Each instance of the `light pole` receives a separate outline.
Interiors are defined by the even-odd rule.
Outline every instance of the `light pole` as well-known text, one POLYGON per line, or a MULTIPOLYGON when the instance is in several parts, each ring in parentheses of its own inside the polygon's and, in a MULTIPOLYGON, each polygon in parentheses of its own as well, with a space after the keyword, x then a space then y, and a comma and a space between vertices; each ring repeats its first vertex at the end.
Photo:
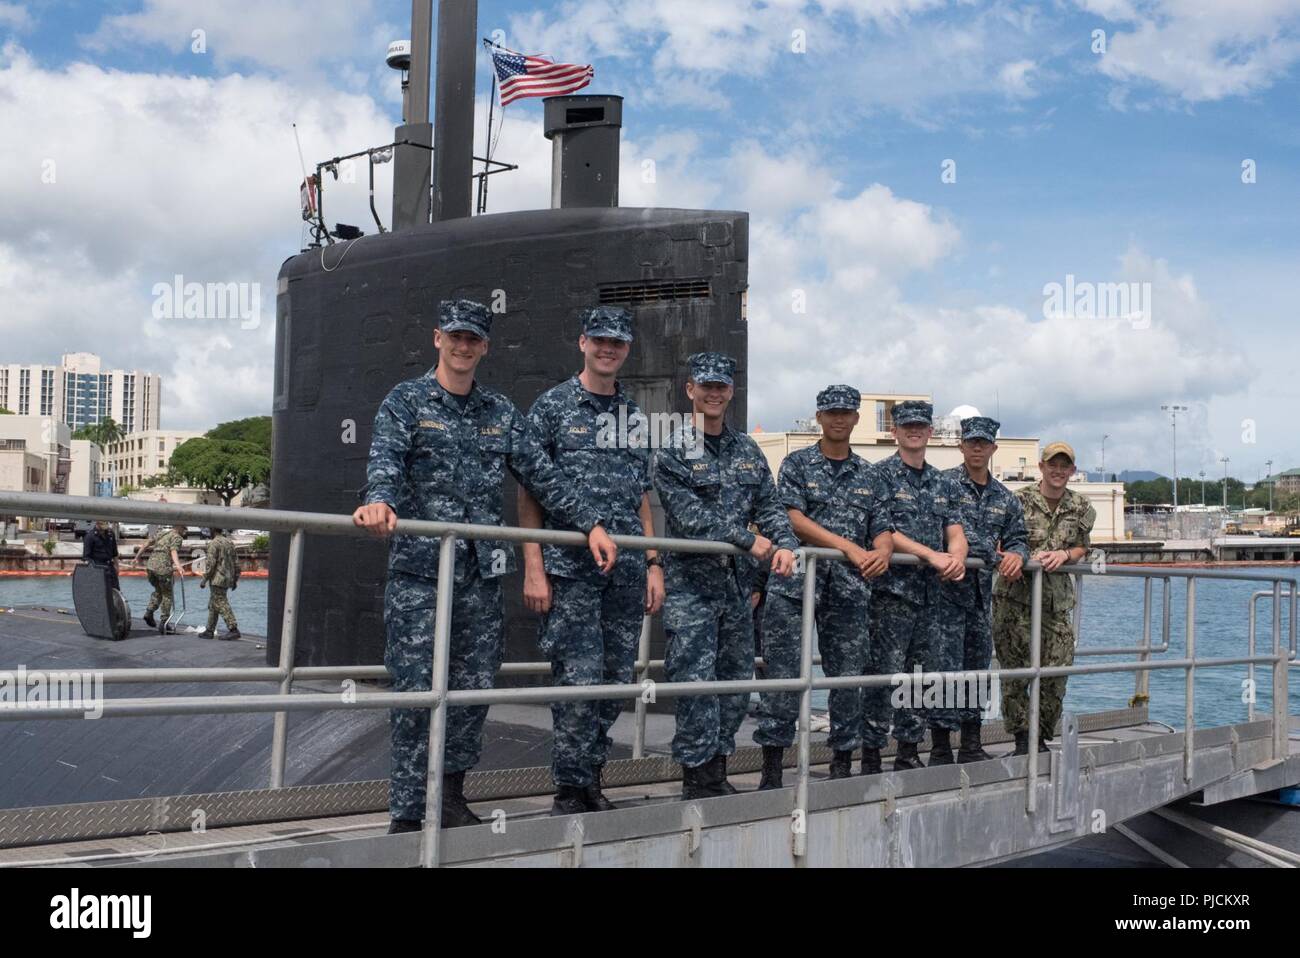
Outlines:
POLYGON ((1223 503, 1223 507, 1226 514, 1227 509, 1227 492, 1228 470, 1229 457, 1222 457, 1220 461, 1224 464, 1223 503))
POLYGON ((1162 404, 1161 410, 1170 412, 1173 444, 1173 505, 1176 512, 1178 504, 1178 480, 1176 434, 1176 418, 1178 413, 1188 411, 1189 407, 1177 404, 1162 404))
POLYGON ((1269 512, 1272 513, 1273 509, 1273 488, 1274 484, 1271 477, 1271 469, 1273 462, 1271 459, 1266 461, 1266 466, 1268 474, 1269 492, 1269 512))
POLYGON ((1109 437, 1108 434, 1104 434, 1101 441, 1101 462, 1102 482, 1106 481, 1105 476, 1105 445, 1106 441, 1109 437))
POLYGON ((1199 471, 1199 476, 1202 482, 1202 504, 1203 508, 1206 504, 1205 499, 1205 474, 1204 470, 1199 471))

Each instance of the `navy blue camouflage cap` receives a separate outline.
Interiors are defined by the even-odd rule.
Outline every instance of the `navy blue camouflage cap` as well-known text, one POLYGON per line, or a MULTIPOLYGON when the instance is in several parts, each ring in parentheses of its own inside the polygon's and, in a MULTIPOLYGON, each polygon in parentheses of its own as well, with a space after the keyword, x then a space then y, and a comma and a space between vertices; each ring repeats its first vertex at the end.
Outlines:
POLYGON ((439 305, 439 328, 445 333, 464 331, 472 333, 484 339, 488 339, 491 325, 491 314, 487 307, 480 303, 465 299, 441 301, 439 305))
POLYGON ((588 309, 583 313, 583 335, 590 337, 605 337, 621 340, 629 343, 633 341, 632 323, 633 319, 631 312, 623 307, 601 306, 588 309))
POLYGON ((690 378, 697 383, 712 382, 733 385, 733 379, 736 368, 736 361, 731 357, 715 352, 699 352, 691 355, 688 359, 690 370, 690 378))
POLYGON ((962 441, 982 439, 991 442, 996 442, 997 434, 1000 428, 1000 423, 988 417, 979 416, 965 418, 960 421, 962 441))
POLYGON ((895 426, 919 423, 926 425, 933 425, 933 407, 931 403, 918 400, 907 400, 897 403, 893 408, 892 418, 895 426))
POLYGON ((857 411, 861 404, 861 393, 855 388, 848 385, 838 384, 829 386, 819 392, 816 398, 817 404, 817 411, 842 410, 857 411))

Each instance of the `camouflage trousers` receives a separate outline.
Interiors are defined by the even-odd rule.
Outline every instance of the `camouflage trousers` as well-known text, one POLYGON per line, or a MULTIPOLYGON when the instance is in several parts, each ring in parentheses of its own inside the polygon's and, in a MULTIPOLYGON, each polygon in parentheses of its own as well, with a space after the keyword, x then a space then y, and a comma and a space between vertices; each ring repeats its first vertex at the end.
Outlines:
MULTIPOLYGON (((971 671, 989 669, 992 652, 991 622, 987 601, 976 600, 970 607, 945 597, 941 599, 940 614, 941 638, 933 664, 934 669, 940 671, 971 671)), ((980 721, 991 683, 987 681, 972 681, 958 684, 944 683, 944 704, 932 712, 929 721, 930 727, 952 729, 961 724, 980 721), (954 691, 953 701, 947 700, 954 691)))
MULTIPOLYGON (((822 658, 822 670, 826 676, 863 675, 867 660, 869 607, 865 600, 847 601, 827 596, 816 605, 815 616, 818 651, 822 658)), ((802 602, 777 594, 768 594, 763 619, 765 679, 798 677, 800 672, 802 602)), ((759 745, 789 747, 794 743, 799 705, 799 693, 761 693, 754 741, 759 745)), ((863 708, 863 689, 834 689, 829 693, 830 730, 828 744, 835 751, 854 750, 862 744, 863 708)))
MULTIPOLYGON (((879 589, 874 591, 871 602, 870 631, 872 637, 866 674, 887 675, 935 670, 942 640, 937 601, 918 605, 879 589)), ((863 747, 882 748, 886 745, 892 721, 894 739, 901 743, 916 743, 921 741, 927 721, 934 721, 929 711, 913 706, 922 689, 890 686, 867 687, 864 696, 864 712, 863 747), (909 704, 895 707, 896 698, 909 704)))
MULTIPOLYGON (((1006 600, 995 602, 993 610, 993 636, 1000 667, 1005 668, 1026 668, 1030 666, 1030 607, 1006 600)), ((1045 666, 1073 665, 1075 640, 1070 611, 1051 613, 1045 611, 1042 618, 1040 662, 1045 666)), ((1067 676, 1040 679, 1039 739, 1052 739, 1061 715, 1067 676)), ((1024 680, 1002 680, 1002 711, 1006 730, 1011 733, 1028 731, 1028 682, 1024 680)))
POLYGON ((219 616, 224 619, 228 630, 236 630, 238 626, 237 621, 228 599, 228 588, 208 585, 210 594, 208 608, 208 617, 206 627, 206 631, 210 633, 214 632, 217 625, 219 616))
POLYGON ((174 575, 170 572, 163 574, 147 571, 148 581, 153 588, 153 592, 147 604, 146 614, 152 613, 157 609, 160 613, 160 619, 165 622, 171 616, 173 603, 174 575))
MULTIPOLYGON (((644 611, 645 578, 620 576, 599 583, 551 576, 552 603, 540 626, 539 646, 551 661, 553 684, 567 686, 632 683, 644 611)), ((593 769, 606 763, 612 741, 609 734, 627 700, 589 700, 552 703, 553 747, 552 774, 556 785, 585 786, 593 783, 593 769)))
MULTIPOLYGON (((454 583, 447 687, 454 690, 491 688, 505 652, 501 579, 483 579, 471 563, 465 581, 454 583)), ((436 580, 390 570, 385 595, 386 646, 384 659, 395 691, 426 691, 432 688, 432 666, 436 600, 436 580)), ((390 817, 420 821, 425 815, 429 711, 425 709, 393 709, 390 713, 391 740, 390 817)), ((463 772, 478 764, 488 706, 447 708, 445 772, 463 772)))
MULTIPOLYGON (((732 570, 720 577, 710 576, 707 582, 694 581, 670 564, 667 576, 664 621, 667 643, 665 673, 670 682, 723 681, 753 678, 754 638, 752 609, 747 589, 742 591, 732 570)), ((718 754, 729 755, 735 753, 735 738, 748 707, 749 693, 732 695, 677 697, 676 702, 676 729, 672 744, 672 758, 685 767, 699 767, 718 754)))

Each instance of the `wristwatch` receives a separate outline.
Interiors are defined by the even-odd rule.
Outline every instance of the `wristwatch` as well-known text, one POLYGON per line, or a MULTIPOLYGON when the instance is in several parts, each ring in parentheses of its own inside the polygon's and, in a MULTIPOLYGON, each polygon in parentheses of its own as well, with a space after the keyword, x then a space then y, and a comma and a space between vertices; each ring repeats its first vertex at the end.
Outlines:
POLYGON ((663 562, 661 557, 656 555, 656 556, 647 558, 646 563, 647 567, 663 567, 663 562))

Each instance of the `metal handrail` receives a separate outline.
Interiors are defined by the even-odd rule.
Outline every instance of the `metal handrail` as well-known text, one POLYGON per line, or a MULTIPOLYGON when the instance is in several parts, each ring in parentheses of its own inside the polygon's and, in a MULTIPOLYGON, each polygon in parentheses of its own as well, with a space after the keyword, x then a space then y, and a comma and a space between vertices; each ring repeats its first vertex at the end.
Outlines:
MULTIPOLYGON (((1144 640, 1139 661, 1044 667, 1041 662, 1042 589, 1044 573, 1040 563, 1030 562, 1024 567, 1031 576, 1030 664, 1029 668, 814 678, 812 645, 816 563, 820 560, 848 560, 839 550, 806 547, 799 550, 806 568, 801 625, 801 662, 799 678, 654 684, 655 694, 665 697, 783 691, 801 692, 795 809, 806 811, 809 785, 811 698, 813 689, 909 685, 918 680, 1028 679, 1030 683, 1025 811, 1036 812, 1038 721, 1043 677, 1181 669, 1185 671, 1184 779, 1190 782, 1194 766, 1194 669, 1273 662, 1273 757, 1280 760, 1288 751, 1287 675, 1295 644, 1295 619, 1291 620, 1291 649, 1283 651, 1281 621, 1282 584, 1288 581, 1294 610, 1297 590, 1295 580, 1279 574, 1134 566, 1093 568, 1086 564, 1064 565, 1057 572, 1075 576, 1077 590, 1088 574, 1144 578, 1144 640), (1199 578, 1271 582, 1273 599, 1273 655, 1254 655, 1252 627, 1248 656, 1197 660, 1195 653, 1195 585, 1199 578), (1152 662, 1149 654, 1168 648, 1169 615, 1165 615, 1163 648, 1150 647, 1149 604, 1151 578, 1164 578, 1166 614, 1170 578, 1187 578, 1185 658, 1152 662)), ((359 693, 352 696, 291 694, 294 677, 335 678, 374 667, 293 668, 304 537, 307 532, 331 535, 366 536, 347 516, 272 510, 240 510, 239 526, 291 533, 279 669, 139 670, 137 676, 205 675, 202 680, 227 681, 226 675, 243 671, 261 680, 280 681, 280 694, 112 700, 102 703, 104 716, 274 711, 276 716, 272 747, 272 788, 283 784, 288 711, 307 710, 412 707, 431 709, 426 807, 421 854, 422 865, 435 866, 440 859, 442 784, 447 706, 458 705, 640 698, 639 685, 618 685, 449 690, 447 672, 456 542, 457 538, 576 545, 586 543, 580 532, 399 520, 394 534, 427 536, 441 539, 433 654, 433 689, 422 692, 359 693)), ((138 518, 231 525, 231 510, 216 507, 141 503, 47 494, 0 492, 0 511, 15 510, 24 515, 88 518, 138 518)), ((653 537, 614 536, 620 548, 721 555, 744 555, 744 551, 726 543, 653 537)), ((18 707, 0 710, 0 719, 82 717, 85 708, 18 707)), ((807 852, 806 829, 793 829, 793 853, 801 859, 807 852)), ((920 565, 916 556, 894 555, 892 565, 920 565)), ((648 640, 643 627, 644 655, 638 654, 638 667, 648 662, 648 640)), ((982 569, 985 563, 967 559, 967 568, 982 569)), ((137 670, 112 670, 115 677, 137 670)))

